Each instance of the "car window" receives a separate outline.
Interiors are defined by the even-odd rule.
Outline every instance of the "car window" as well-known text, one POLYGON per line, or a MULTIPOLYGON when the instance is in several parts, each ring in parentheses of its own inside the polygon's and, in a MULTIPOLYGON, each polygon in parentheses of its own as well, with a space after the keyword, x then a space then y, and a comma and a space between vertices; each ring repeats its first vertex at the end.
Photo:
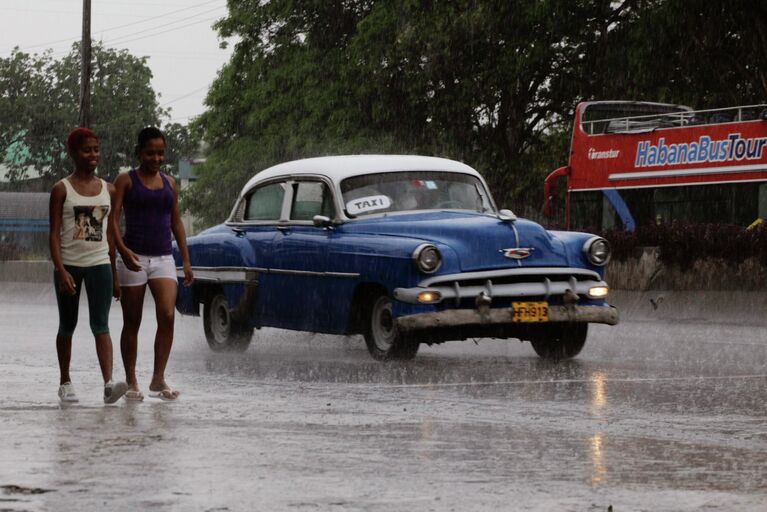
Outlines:
POLYGON ((245 211, 244 220, 279 220, 281 217, 282 206, 285 193, 286 183, 273 183, 255 189, 252 194, 248 197, 245 211))
POLYGON ((333 218, 334 215, 332 203, 332 195, 324 182, 315 182, 305 181, 294 183, 293 203, 291 209, 291 220, 312 220, 315 215, 321 215, 333 218))
POLYGON ((391 173, 369 174, 348 178, 340 184, 347 213, 352 216, 366 215, 376 213, 416 210, 451 209, 468 210, 479 212, 493 212, 493 206, 480 180, 473 176, 461 173, 430 171, 408 171, 391 173))

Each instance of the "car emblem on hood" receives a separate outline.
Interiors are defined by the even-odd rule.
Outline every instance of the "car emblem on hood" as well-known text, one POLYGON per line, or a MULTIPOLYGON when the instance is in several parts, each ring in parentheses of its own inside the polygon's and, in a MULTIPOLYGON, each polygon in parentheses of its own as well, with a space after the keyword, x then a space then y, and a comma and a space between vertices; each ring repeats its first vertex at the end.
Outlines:
POLYGON ((534 249, 532 248, 507 248, 499 250, 499 252, 503 253, 504 257, 512 259, 520 260, 529 257, 534 249))

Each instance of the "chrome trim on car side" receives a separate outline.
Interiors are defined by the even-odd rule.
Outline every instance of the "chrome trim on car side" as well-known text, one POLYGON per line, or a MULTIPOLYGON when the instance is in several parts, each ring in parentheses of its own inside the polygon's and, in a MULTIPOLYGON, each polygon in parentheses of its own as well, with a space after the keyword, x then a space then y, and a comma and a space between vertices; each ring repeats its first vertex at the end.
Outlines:
MULTIPOLYGON (((192 268, 194 275, 195 281, 226 283, 253 282, 258 282, 258 273, 267 273, 267 269, 252 267, 203 267, 197 266, 192 268)), ((183 267, 176 267, 178 277, 183 279, 184 275, 183 267)))
POLYGON ((352 273, 332 272, 325 272, 323 276, 330 277, 352 278, 359 278, 361 274, 357 273, 352 273))
POLYGON ((268 269, 267 273, 273 274, 298 276, 321 277, 330 277, 353 278, 361 277, 359 273, 326 272, 304 271, 285 269, 268 269))
MULTIPOLYGON (((273 269, 254 267, 192 267, 195 276, 195 280, 209 282, 229 283, 248 282, 258 282, 258 274, 272 274, 302 276, 323 277, 356 278, 360 277, 360 273, 326 272, 318 272, 278 269, 273 269)), ((180 279, 184 277, 183 267, 176 267, 177 275, 180 279)))
POLYGON ((577 322, 600 323, 610 325, 616 325, 619 321, 619 312, 614 306, 576 306, 549 306, 548 311, 549 322, 527 323, 512 322, 513 314, 510 308, 488 309, 454 309, 443 311, 414 314, 397 318, 397 327, 403 332, 423 330, 445 327, 455 327, 473 325, 508 324, 521 325, 545 325, 551 322, 577 322))

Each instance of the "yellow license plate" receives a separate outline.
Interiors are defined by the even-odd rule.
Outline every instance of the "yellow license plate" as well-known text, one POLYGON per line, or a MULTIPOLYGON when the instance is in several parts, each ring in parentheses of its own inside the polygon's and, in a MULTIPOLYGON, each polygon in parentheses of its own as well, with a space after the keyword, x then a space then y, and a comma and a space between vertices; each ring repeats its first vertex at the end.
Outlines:
POLYGON ((549 321, 548 312, 548 303, 544 301, 533 301, 529 302, 512 302, 513 322, 545 322, 549 321))

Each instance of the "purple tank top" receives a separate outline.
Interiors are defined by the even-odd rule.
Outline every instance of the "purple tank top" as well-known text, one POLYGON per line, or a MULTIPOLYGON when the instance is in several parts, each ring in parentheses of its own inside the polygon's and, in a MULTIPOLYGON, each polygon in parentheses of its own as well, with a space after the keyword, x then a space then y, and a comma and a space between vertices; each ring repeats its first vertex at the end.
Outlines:
POLYGON ((143 185, 135 170, 130 170, 129 175, 133 185, 124 198, 125 221, 125 231, 124 240, 127 247, 137 254, 149 256, 167 255, 172 253, 171 228, 171 215, 175 197, 170 183, 164 174, 160 173, 164 185, 162 189, 154 190, 149 189, 143 185))

